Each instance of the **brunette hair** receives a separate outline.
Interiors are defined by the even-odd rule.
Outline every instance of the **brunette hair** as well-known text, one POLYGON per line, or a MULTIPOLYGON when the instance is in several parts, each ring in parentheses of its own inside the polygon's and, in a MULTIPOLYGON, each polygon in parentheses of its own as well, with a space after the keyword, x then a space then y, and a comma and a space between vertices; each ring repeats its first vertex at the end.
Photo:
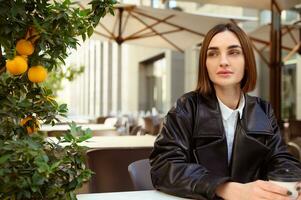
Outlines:
POLYGON ((213 85, 209 77, 206 65, 207 53, 208 47, 213 37, 218 33, 226 31, 230 31, 236 35, 239 40, 241 44, 244 57, 245 61, 245 67, 244 74, 243 78, 241 82, 241 88, 243 92, 247 92, 251 91, 255 88, 256 84, 257 75, 256 68, 256 64, 254 55, 251 42, 249 38, 245 32, 241 28, 236 25, 232 23, 228 23, 226 24, 220 24, 213 27, 206 35, 203 41, 199 57, 199 64, 198 81, 196 91, 197 91, 204 95, 213 93, 214 91, 213 85))

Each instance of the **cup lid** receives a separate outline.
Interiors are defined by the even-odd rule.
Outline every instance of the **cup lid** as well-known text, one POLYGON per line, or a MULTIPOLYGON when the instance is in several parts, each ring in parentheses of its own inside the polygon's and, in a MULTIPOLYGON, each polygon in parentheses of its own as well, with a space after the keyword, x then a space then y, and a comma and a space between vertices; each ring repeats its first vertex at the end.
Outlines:
POLYGON ((301 181, 301 170, 299 171, 287 169, 282 169, 273 172, 267 175, 269 180, 278 181, 292 182, 296 182, 301 181))

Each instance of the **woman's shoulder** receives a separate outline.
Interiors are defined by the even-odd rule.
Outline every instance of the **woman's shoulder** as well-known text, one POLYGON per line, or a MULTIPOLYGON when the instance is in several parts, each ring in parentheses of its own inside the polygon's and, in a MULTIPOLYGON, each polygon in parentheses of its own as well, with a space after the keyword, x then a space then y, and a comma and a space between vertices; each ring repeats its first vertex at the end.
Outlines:
POLYGON ((196 103, 196 102, 200 103, 201 102, 212 101, 216 100, 216 98, 214 94, 202 95, 200 92, 196 91, 191 91, 189 92, 188 92, 184 94, 179 98, 178 97, 178 101, 182 102, 184 103, 188 101, 192 101, 196 103))
POLYGON ((198 102, 199 95, 196 91, 193 91, 185 93, 177 99, 170 111, 171 112, 185 112, 183 113, 192 112, 190 111, 194 110, 197 100, 198 102))
POLYGON ((253 96, 246 94, 245 95, 248 100, 246 101, 250 102, 254 102, 260 106, 260 107, 264 112, 265 113, 268 115, 272 112, 272 108, 270 103, 266 100, 262 98, 257 96, 253 96))
POLYGON ((216 102, 217 102, 216 98, 214 95, 214 94, 203 95, 201 94, 197 91, 193 91, 186 93, 179 97, 175 103, 174 107, 173 107, 174 109, 178 108, 185 111, 190 111, 194 110, 195 111, 197 110, 199 106, 204 106, 209 108, 215 105, 216 107, 216 102))
POLYGON ((183 103, 186 103, 188 101, 196 101, 198 97, 198 92, 194 91, 190 91, 190 92, 185 93, 181 96, 179 97, 177 101, 179 101, 183 103))

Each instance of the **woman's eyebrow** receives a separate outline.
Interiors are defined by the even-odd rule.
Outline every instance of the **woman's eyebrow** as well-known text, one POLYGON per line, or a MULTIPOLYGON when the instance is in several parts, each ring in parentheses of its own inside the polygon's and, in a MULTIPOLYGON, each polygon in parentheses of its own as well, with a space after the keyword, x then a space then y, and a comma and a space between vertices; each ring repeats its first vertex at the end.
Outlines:
MULTIPOLYGON (((228 47, 226 48, 228 49, 241 48, 241 49, 243 48, 239 45, 231 45, 228 47)), ((219 50, 219 48, 214 46, 210 47, 208 47, 207 51, 210 50, 219 50)))
POLYGON ((242 49, 243 48, 239 45, 230 45, 227 49, 240 48, 242 49))
POLYGON ((216 47, 208 47, 207 51, 210 50, 218 50, 220 48, 216 47))

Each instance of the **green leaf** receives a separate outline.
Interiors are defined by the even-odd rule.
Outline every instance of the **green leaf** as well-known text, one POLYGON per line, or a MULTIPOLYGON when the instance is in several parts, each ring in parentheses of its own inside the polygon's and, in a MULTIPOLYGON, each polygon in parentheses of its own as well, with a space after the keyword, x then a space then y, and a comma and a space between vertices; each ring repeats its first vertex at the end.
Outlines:
POLYGON ((35 172, 33 176, 32 177, 33 185, 43 185, 43 184, 45 180, 45 178, 41 175, 36 172, 35 172))
POLYGON ((91 25, 88 29, 87 33, 89 38, 90 37, 91 37, 94 31, 93 27, 91 25))
POLYGON ((80 143, 89 139, 92 138, 92 130, 91 129, 87 129, 85 132, 85 134, 80 136, 77 140, 78 143, 80 143))
POLYGON ((4 155, 0 157, 0 165, 6 162, 7 162, 11 155, 4 155))
POLYGON ((58 162, 53 163, 50 168, 52 170, 56 169, 58 166, 59 168, 59 166, 61 163, 61 161, 56 161, 58 162))
POLYGON ((61 104, 59 107, 59 112, 66 112, 67 110, 67 104, 61 104))
POLYGON ((76 136, 78 132, 81 128, 82 127, 77 127, 76 123, 73 121, 71 122, 73 123, 69 123, 70 131, 70 133, 74 136, 76 136))
POLYGON ((79 15, 82 17, 89 16, 87 15, 91 13, 92 12, 88 9, 84 9, 79 11, 79 15))
POLYGON ((75 139, 75 137, 71 134, 70 133, 66 133, 63 137, 65 139, 61 142, 73 142, 75 139))
POLYGON ((115 9, 110 8, 109 10, 110 14, 114 16, 115 15, 114 10, 115 9))

